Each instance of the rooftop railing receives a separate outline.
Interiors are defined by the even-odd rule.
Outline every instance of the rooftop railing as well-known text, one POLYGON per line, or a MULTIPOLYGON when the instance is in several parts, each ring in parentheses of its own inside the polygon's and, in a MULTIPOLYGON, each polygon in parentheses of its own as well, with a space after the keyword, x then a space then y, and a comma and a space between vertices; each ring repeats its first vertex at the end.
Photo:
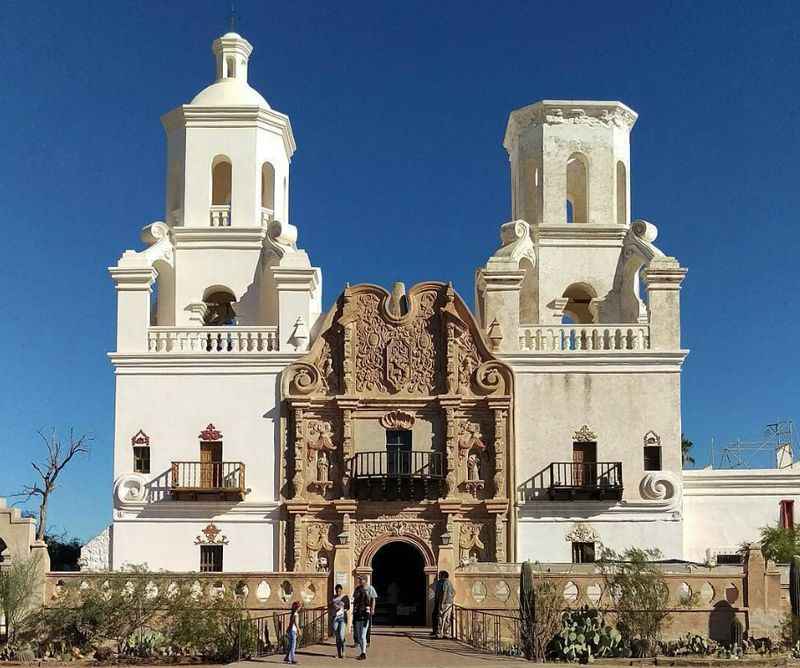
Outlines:
POLYGON ((192 328, 170 327, 149 327, 148 332, 148 353, 207 353, 211 354, 275 352, 279 350, 278 328, 273 326, 268 327, 227 326, 229 327, 198 327, 192 328))
POLYGON ((650 325, 636 324, 599 324, 597 325, 521 325, 519 329, 519 345, 521 351, 544 352, 611 351, 631 351, 646 350, 650 348, 650 325))

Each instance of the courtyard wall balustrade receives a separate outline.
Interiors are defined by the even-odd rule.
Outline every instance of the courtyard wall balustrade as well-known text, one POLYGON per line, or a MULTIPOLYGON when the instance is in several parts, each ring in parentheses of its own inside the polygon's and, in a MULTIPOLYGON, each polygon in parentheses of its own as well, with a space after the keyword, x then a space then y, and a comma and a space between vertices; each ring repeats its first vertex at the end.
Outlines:
POLYGON ((242 598, 243 607, 253 614, 268 611, 289 609, 293 601, 301 601, 305 607, 314 608, 327 605, 329 596, 328 585, 329 577, 327 573, 312 572, 306 573, 297 572, 243 573, 180 573, 162 572, 140 573, 110 572, 49 572, 46 577, 44 603, 46 607, 57 601, 61 590, 70 586, 86 587, 101 584, 110 578, 147 579, 157 587, 170 587, 190 583, 191 590, 200 608, 203 599, 212 597, 223 589, 232 590, 242 598))

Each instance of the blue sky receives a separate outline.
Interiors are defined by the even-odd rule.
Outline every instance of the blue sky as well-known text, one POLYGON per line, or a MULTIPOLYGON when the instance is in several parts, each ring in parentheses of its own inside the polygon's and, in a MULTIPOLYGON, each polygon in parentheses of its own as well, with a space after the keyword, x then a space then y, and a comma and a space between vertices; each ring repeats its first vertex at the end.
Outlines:
MULTIPOLYGON (((684 345, 692 350, 683 374, 683 429, 695 441, 698 463, 706 463, 708 442, 760 435, 763 425, 783 417, 797 417, 800 318, 791 291, 798 286, 798 208, 800 17, 795 2, 419 2, 273 3, 239 0, 240 31, 255 45, 249 78, 275 108, 290 115, 299 147, 292 164, 291 217, 313 262, 324 269, 326 306, 350 282, 450 280, 471 304, 473 271, 498 246, 498 227, 510 217, 508 162, 501 143, 508 112, 539 99, 621 99, 641 114, 632 136, 632 213, 659 226, 658 245, 690 269, 682 294, 684 345)), ((0 276, 5 289, 0 386, 0 495, 12 493, 30 476, 29 460, 42 452, 34 431, 46 426, 94 433, 94 452, 68 470, 52 502, 51 525, 86 539, 110 521, 114 380, 105 353, 114 346, 115 294, 106 270, 126 248, 138 247, 139 228, 163 217, 164 139, 158 116, 189 99, 214 78, 210 41, 226 29, 227 1, 44 2, 13 0, 5 4, 1 29, 4 96, 0 190, 6 238, 0 276)))

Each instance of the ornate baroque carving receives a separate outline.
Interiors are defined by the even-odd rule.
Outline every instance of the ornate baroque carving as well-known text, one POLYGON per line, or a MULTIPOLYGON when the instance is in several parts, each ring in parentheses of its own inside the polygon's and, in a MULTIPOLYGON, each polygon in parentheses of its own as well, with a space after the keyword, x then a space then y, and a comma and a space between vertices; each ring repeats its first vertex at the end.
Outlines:
POLYGON ((150 442, 149 436, 141 429, 131 438, 131 444, 134 446, 149 446, 150 442))
POLYGON ((306 529, 306 564, 309 570, 314 571, 326 572, 330 569, 334 547, 332 543, 329 539, 330 525, 326 523, 314 523, 307 524, 306 529))
POLYGON ((205 429, 201 431, 198 437, 201 441, 211 442, 218 441, 222 440, 223 436, 221 432, 217 430, 213 424, 209 423, 205 429))
POLYGON ((590 443, 597 442, 597 436, 587 425, 583 425, 580 429, 575 432, 573 436, 573 442, 577 442, 582 443, 586 442, 590 443))
POLYGON ((599 538, 597 533, 591 525, 581 522, 576 522, 573 527, 565 536, 565 541, 570 542, 576 542, 587 543, 598 542, 599 538))
POLYGON ((364 549, 373 541, 383 536, 400 536, 404 535, 413 536, 430 545, 433 529, 433 523, 421 521, 397 520, 389 521, 364 521, 355 523, 353 527, 355 531, 354 546, 354 554, 360 556, 364 549))
POLYGON ((197 536, 194 541, 195 545, 226 545, 229 543, 228 539, 215 524, 211 521, 201 532, 202 535, 197 536))
POLYGON ((459 550, 459 564, 465 564, 480 561, 484 555, 485 545, 480 536, 483 526, 480 524, 471 523, 462 523, 460 527, 459 550))
POLYGON ((661 437, 652 430, 646 433, 643 438, 643 445, 646 447, 661 446, 661 437))
POLYGON ((411 430, 415 422, 415 415, 411 412, 400 410, 393 410, 383 415, 380 419, 380 423, 385 429, 392 430, 411 430))

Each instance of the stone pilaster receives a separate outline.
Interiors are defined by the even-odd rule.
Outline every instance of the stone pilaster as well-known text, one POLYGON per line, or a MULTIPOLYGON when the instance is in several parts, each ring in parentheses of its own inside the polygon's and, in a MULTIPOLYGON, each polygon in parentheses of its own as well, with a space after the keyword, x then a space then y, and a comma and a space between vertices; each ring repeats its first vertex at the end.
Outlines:
POLYGON ((680 350, 681 345, 680 336, 680 287, 688 270, 679 265, 678 261, 672 257, 659 257, 652 260, 644 273, 644 279, 647 287, 648 301, 650 317, 650 348, 654 350, 680 350))

